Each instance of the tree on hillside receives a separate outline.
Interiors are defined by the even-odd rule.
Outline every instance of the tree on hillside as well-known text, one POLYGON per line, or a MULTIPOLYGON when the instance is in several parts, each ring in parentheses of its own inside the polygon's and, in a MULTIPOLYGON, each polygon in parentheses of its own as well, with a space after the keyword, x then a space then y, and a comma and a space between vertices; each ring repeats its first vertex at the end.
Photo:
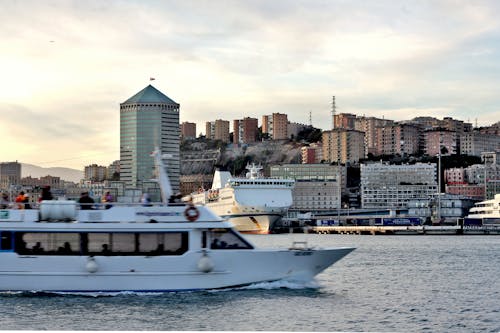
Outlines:
POLYGON ((322 136, 322 132, 321 129, 315 128, 311 126, 308 126, 298 133, 297 138, 296 136, 295 141, 301 141, 303 140, 310 143, 321 141, 322 136))

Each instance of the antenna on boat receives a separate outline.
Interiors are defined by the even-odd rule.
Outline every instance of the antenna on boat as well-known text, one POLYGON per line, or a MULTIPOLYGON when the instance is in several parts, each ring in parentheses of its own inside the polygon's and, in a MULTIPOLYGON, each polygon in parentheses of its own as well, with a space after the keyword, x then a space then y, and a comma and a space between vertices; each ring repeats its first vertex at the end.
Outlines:
MULTIPOLYGON (((171 185, 167 174, 165 165, 162 159, 162 155, 159 147, 155 147, 155 148, 152 154, 154 161, 156 171, 157 175, 157 180, 160 186, 160 188, 162 203, 167 204, 169 199, 173 194, 171 185)), ((169 157, 167 154, 165 157, 169 157)))

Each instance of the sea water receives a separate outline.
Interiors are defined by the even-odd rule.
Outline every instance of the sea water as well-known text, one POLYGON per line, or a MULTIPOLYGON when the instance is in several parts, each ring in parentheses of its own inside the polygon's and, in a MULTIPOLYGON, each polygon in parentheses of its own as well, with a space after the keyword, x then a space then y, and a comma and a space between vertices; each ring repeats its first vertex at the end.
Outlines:
POLYGON ((300 285, 281 282, 256 284, 242 288, 213 291, 167 293, 98 293, 81 295, 40 293, 0 293, 0 330, 85 330, 264 331, 368 331, 391 332, 500 332, 500 236, 398 236, 281 234, 283 235, 253 235, 248 238, 259 247, 289 247, 293 241, 307 241, 310 246, 324 247, 339 246, 355 246, 356 250, 322 273, 313 281, 300 285))

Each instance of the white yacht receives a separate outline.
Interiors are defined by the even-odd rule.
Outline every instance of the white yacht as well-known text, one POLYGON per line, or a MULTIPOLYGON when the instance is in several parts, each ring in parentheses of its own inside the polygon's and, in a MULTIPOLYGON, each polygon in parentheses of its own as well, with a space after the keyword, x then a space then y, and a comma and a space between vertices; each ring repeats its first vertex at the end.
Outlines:
MULTIPOLYGON (((166 204, 171 193, 166 173, 159 172, 163 204, 148 206, 121 206, 114 204, 110 209, 80 209, 76 202, 67 200, 42 201, 38 209, 0 209, 0 291, 38 291, 61 292, 177 291, 224 288, 277 280, 308 281, 354 249, 345 247, 323 249, 310 248, 305 245, 284 249, 257 249, 237 231, 231 223, 222 219, 205 206, 195 206, 191 204, 166 204)), ((155 151, 157 166, 161 166, 160 153, 155 151)))
POLYGON ((288 209, 293 204, 292 191, 296 181, 289 179, 280 179, 264 178, 261 173, 262 166, 253 164, 247 166, 246 178, 240 177, 232 177, 228 171, 215 170, 212 188, 208 190, 201 189, 196 193, 191 194, 193 203, 209 207, 218 215, 231 221, 241 233, 268 233, 271 226, 285 215, 288 209))
POLYGON ((475 219, 482 220, 482 224, 500 224, 500 194, 495 194, 494 198, 492 199, 476 203, 474 207, 469 210, 469 215, 465 218, 470 219, 475 219))

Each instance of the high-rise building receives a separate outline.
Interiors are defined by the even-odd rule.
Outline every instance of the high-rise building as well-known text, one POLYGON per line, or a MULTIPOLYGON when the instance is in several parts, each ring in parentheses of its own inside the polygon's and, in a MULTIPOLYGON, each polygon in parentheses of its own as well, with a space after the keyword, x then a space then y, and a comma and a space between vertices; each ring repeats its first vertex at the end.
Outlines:
POLYGON ((192 139, 196 138, 196 123, 187 122, 183 122, 180 127, 182 139, 192 139))
POLYGON ((377 155, 377 139, 378 141, 377 133, 378 135, 377 128, 380 127, 394 124, 394 120, 383 119, 372 117, 356 117, 354 127, 354 129, 365 133, 365 143, 367 154, 377 155))
POLYGON ((5 190, 9 189, 10 185, 16 185, 20 184, 21 176, 21 164, 17 162, 6 162, 0 163, 0 188, 5 190))
POLYGON ((427 155, 432 156, 437 156, 441 151, 443 155, 452 155, 457 153, 457 133, 454 131, 443 129, 432 129, 424 132, 424 137, 425 147, 424 151, 427 155), (443 151, 443 148, 446 148, 446 152, 443 151))
POLYGON ((157 145, 163 153, 171 156, 165 161, 173 192, 179 191, 180 162, 179 115, 180 105, 168 97, 151 85, 148 86, 124 102, 120 104, 120 178, 128 186, 140 188, 142 183, 149 181, 154 177, 154 163, 151 153, 157 145))
POLYGON ((233 143, 239 144, 240 143, 251 143, 256 142, 257 138, 258 126, 258 120, 255 118, 246 117, 241 120, 233 120, 233 143))
POLYGON ((206 122, 206 138, 209 139, 215 140, 219 140, 225 143, 229 143, 229 121, 219 119, 211 122, 206 122))
POLYGON ((341 113, 339 114, 335 114, 333 119, 334 121, 334 128, 337 129, 341 129, 339 128, 346 129, 355 129, 355 125, 356 115, 354 114, 345 113, 341 113))
POLYGON ((85 166, 84 169, 84 180, 94 181, 101 182, 99 181, 104 181, 107 177, 107 167, 103 166, 100 166, 96 164, 90 164, 92 165, 85 166))
POLYGON ((416 154, 419 152, 420 142, 419 128, 417 126, 406 124, 396 124, 379 127, 377 129, 377 155, 393 155, 398 154, 402 156, 416 154))
POLYGON ((334 129, 330 131, 324 131, 322 135, 322 139, 323 159, 330 162, 351 163, 356 163, 361 159, 365 158, 364 132, 354 130, 340 129, 334 129))
POLYGON ((284 140, 288 138, 288 119, 286 114, 274 113, 271 115, 264 115, 262 118, 262 132, 269 134, 270 138, 274 140, 284 140))

